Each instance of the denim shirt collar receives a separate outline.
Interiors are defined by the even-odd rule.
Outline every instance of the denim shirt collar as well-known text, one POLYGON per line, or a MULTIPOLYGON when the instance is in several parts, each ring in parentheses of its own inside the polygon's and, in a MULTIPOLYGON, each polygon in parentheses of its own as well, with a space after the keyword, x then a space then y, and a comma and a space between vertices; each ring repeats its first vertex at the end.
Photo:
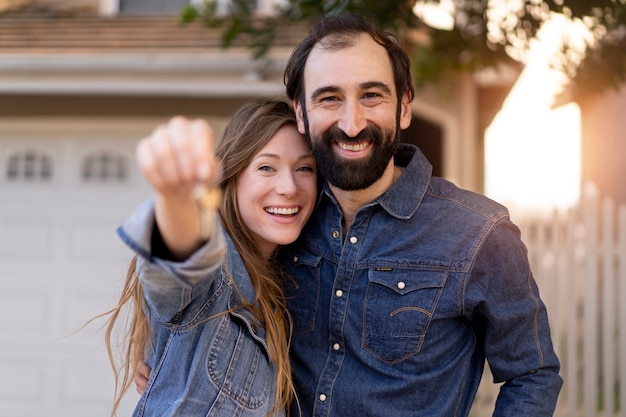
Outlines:
MULTIPOLYGON (((401 219, 407 219, 412 217, 423 198, 427 190, 432 174, 432 166, 421 152, 415 145, 400 143, 398 150, 394 158, 395 165, 403 169, 403 173, 398 179, 387 191, 367 205, 381 204, 379 205, 392 216, 401 219)), ((336 200, 327 182, 324 181, 318 201, 318 206, 323 198, 328 198, 337 205, 336 200)))

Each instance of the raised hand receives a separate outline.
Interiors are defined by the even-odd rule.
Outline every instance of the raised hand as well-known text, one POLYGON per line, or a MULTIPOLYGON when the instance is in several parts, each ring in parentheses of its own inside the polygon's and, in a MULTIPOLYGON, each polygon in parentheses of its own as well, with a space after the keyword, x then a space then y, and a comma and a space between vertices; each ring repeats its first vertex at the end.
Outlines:
POLYGON ((219 163, 214 156, 214 134, 212 128, 204 120, 191 120, 178 116, 173 118, 165 125, 160 126, 138 144, 136 155, 138 163, 146 179, 155 192, 155 211, 157 224, 165 243, 176 258, 183 259, 190 255, 202 242, 210 238, 213 230, 215 212, 219 199, 219 194, 211 185, 219 179, 220 172, 219 163))

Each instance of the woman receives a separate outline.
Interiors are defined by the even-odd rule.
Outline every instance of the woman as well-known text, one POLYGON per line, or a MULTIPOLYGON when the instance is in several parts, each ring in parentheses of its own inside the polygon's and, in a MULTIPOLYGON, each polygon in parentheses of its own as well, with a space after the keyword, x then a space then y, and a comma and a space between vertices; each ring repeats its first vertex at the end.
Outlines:
POLYGON ((288 321, 280 284, 280 270, 273 257, 279 247, 296 239, 314 207, 317 181, 315 161, 303 136, 297 132, 294 113, 285 102, 258 100, 244 106, 233 116, 213 156, 211 129, 205 122, 175 118, 139 143, 137 150, 138 162, 156 197, 138 209, 117 232, 136 253, 136 265, 131 266, 120 302, 108 321, 107 346, 113 363, 111 337, 122 307, 130 301, 134 302, 134 314, 126 335, 125 356, 118 386, 113 413, 132 382, 135 364, 143 357, 151 370, 148 384, 134 412, 135 416, 201 415, 206 416, 253 416, 282 415, 293 397, 288 354, 288 321), (214 182, 218 178, 222 195, 221 204, 199 196, 190 197, 198 185, 214 182), (219 220, 214 208, 219 205, 219 220))

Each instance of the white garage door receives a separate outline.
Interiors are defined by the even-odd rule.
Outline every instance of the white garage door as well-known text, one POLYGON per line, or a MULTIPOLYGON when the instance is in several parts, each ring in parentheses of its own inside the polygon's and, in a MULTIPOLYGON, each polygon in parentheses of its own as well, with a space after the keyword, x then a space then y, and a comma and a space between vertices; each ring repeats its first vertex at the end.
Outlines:
MULTIPOLYGON (((30 417, 40 415, 51 417, 109 416, 113 390, 113 380, 103 342, 102 321, 74 334, 88 319, 109 309, 117 301, 130 255, 115 234, 116 227, 149 193, 135 165, 134 150, 137 140, 151 130, 157 120, 1 120, 0 125, 0 417, 30 417)), ((133 392, 120 410, 119 416, 129 415, 137 396, 133 392)))

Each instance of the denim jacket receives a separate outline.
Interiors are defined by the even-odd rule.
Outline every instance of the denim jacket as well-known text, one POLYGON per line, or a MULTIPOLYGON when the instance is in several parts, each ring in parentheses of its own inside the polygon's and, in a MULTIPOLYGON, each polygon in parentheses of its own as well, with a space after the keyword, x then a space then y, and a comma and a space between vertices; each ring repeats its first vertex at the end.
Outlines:
POLYGON ((241 296, 247 300, 254 300, 254 291, 243 263, 231 240, 226 234, 218 233, 205 245, 184 262, 172 262, 154 257, 150 246, 154 222, 153 202, 149 201, 138 209, 118 230, 121 239, 138 254, 137 272, 143 287, 147 305, 151 336, 146 352, 146 362, 152 369, 147 387, 132 416, 218 416, 263 417, 271 410, 274 396, 276 369, 269 360, 264 330, 248 310, 235 308, 242 304, 241 296), (224 312, 232 308, 236 311, 224 312))
POLYGON ((502 382, 494 416, 506 417, 523 416, 543 417, 552 415, 562 383, 559 373, 559 361, 553 349, 546 311, 533 278, 518 228, 512 224, 505 208, 483 196, 459 189, 443 179, 431 177, 431 166, 416 147, 401 144, 394 163, 403 168, 403 174, 387 192, 360 209, 347 230, 342 230, 342 212, 327 184, 322 188, 317 208, 298 241, 289 247, 283 264, 294 280, 285 283, 286 298, 293 322, 292 365, 304 417, 362 417, 366 416, 423 417, 467 416, 480 381, 486 357, 496 382, 502 382))

